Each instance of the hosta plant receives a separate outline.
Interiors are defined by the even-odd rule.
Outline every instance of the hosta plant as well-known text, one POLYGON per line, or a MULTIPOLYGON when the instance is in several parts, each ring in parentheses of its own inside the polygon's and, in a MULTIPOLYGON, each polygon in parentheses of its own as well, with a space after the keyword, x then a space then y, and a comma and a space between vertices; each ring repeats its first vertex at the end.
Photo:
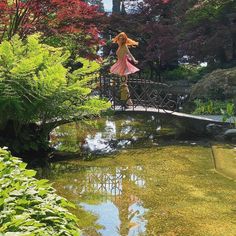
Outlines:
POLYGON ((61 235, 74 236, 79 236, 80 234, 77 224, 77 218, 67 210, 68 207, 76 207, 71 203, 70 203, 65 199, 59 196, 55 193, 55 189, 51 187, 47 180, 42 179, 38 180, 34 178, 36 172, 33 170, 26 169, 26 164, 18 158, 14 157, 6 150, 0 148, 0 182, 1 186, 0 193, 0 235, 8 236, 12 235, 31 236, 49 236, 53 235, 57 236, 61 235))

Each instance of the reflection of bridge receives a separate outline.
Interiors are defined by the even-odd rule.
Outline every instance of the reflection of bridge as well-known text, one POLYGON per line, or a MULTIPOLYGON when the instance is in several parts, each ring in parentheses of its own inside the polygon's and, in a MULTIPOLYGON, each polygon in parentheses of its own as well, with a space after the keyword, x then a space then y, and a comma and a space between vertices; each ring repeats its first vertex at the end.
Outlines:
POLYGON ((101 235, 98 231, 106 231, 106 226, 113 230, 109 235, 116 235, 137 236, 144 232, 147 222, 144 217, 144 215, 147 210, 139 197, 140 188, 145 189, 148 180, 145 179, 145 170, 143 166, 130 166, 122 167, 114 166, 100 167, 92 166, 94 167, 82 166, 75 162, 50 163, 48 167, 43 169, 42 177, 38 172, 38 178, 46 178, 50 179, 54 182, 54 186, 61 195, 73 202, 78 204, 83 207, 86 211, 90 211, 99 218, 106 219, 106 221, 98 222, 98 223, 105 227, 103 229, 99 229, 88 226, 93 233, 85 235, 101 235), (112 228, 107 223, 111 222, 106 218, 109 212, 109 217, 112 218, 112 228))
POLYGON ((91 193, 99 193, 103 194, 107 197, 105 198, 115 197, 115 198, 123 194, 123 183, 124 179, 128 179, 128 181, 133 182, 136 186, 141 187, 145 185, 145 180, 144 180, 140 177, 137 175, 139 173, 142 172, 142 167, 118 168, 119 167, 113 168, 109 168, 111 167, 105 168, 91 167, 87 173, 86 178, 82 180, 83 184, 83 188, 82 192, 91 193), (129 174, 127 170, 131 168, 133 173, 129 174), (136 171, 138 173, 137 174, 135 174, 136 171))
MULTIPOLYGON (((143 179, 143 167, 139 166, 132 166, 128 167, 90 167, 86 173, 85 178, 81 179, 82 183, 82 189, 81 193, 86 196, 91 195, 96 195, 100 196, 100 207, 104 210, 98 211, 99 217, 104 217, 103 211, 107 210, 106 208, 110 206, 111 207, 110 203, 112 203, 115 208, 112 215, 108 215, 114 218, 112 222, 118 225, 113 225, 113 229, 117 232, 110 232, 110 235, 117 235, 118 231, 120 235, 128 235, 126 236, 135 235, 133 236, 141 235, 137 232, 144 233, 146 224, 146 220, 144 218, 144 214, 146 210, 143 206, 142 200, 135 194, 136 190, 140 188, 145 187, 146 183, 145 179, 143 179), (119 221, 114 221, 117 217, 119 221), (103 200, 101 197, 102 194, 103 200), (104 208, 101 207, 104 205, 104 208)), ((82 205, 86 209, 94 209, 98 203, 94 205, 92 204, 86 204, 86 200, 82 205)), ((104 227, 109 226, 105 224, 104 227)))
MULTIPOLYGON (((79 205, 83 207, 86 211, 89 211, 98 216, 98 224, 101 224, 104 228, 100 230, 95 229, 98 233, 101 231, 111 233, 108 235, 117 235, 136 236, 144 233, 147 222, 144 217, 144 215, 147 210, 143 205, 143 201, 139 198, 138 194, 141 188, 145 189, 146 183, 144 176, 145 169, 141 166, 137 166, 119 167, 115 166, 107 167, 82 167, 73 163, 68 162, 61 165, 55 164, 53 169, 54 175, 58 176, 58 173, 62 174, 65 168, 66 173, 70 173, 70 181, 59 185, 63 187, 63 192, 67 194, 63 195, 68 198, 68 195, 71 201, 74 197, 74 202, 79 202, 79 205), (109 219, 103 220, 106 216, 112 218, 112 227, 109 223, 109 219)), ((99 235, 94 233, 93 235, 99 235)))

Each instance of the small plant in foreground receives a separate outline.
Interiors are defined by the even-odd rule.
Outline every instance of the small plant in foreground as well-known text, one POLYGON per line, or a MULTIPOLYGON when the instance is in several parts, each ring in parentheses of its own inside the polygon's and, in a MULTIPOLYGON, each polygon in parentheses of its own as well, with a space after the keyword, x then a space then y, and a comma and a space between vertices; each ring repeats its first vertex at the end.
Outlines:
POLYGON ((77 226, 77 218, 66 209, 67 207, 76 207, 64 198, 57 195, 54 188, 53 189, 46 179, 37 180, 34 177, 37 171, 25 169, 27 164, 23 162, 18 158, 14 157, 6 150, 0 148, 0 183, 1 187, 0 194, 0 235, 4 235, 45 236, 57 236, 61 235, 74 236, 79 236, 80 232, 77 226))

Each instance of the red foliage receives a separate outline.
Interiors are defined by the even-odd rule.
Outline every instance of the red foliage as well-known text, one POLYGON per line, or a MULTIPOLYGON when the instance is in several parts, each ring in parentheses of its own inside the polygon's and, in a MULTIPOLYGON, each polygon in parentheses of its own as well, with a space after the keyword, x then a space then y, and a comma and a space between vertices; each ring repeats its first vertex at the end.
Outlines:
POLYGON ((132 50, 136 57, 140 62, 139 66, 145 68, 150 68, 151 71, 158 73, 162 69, 173 65, 174 63, 176 66, 178 56, 177 53, 177 49, 176 36, 177 36, 174 18, 173 17, 174 15, 172 11, 172 0, 145 0, 139 4, 137 10, 133 11, 129 14, 119 14, 121 15, 116 14, 112 15, 109 19, 109 23, 107 31, 110 30, 112 37, 116 35, 119 31, 125 31, 129 37, 139 41, 139 48, 132 50))
POLYGON ((181 45, 181 49, 185 54, 189 55, 194 62, 203 61, 208 62, 209 65, 228 63, 236 60, 236 1, 228 1, 220 0, 218 1, 206 2, 202 2, 202 4, 196 4, 187 10, 185 14, 186 20, 184 17, 182 22, 186 24, 182 31, 183 39, 181 45), (193 13, 195 17, 192 18, 193 13))
POLYGON ((0 0, 0 41, 4 38, 10 39, 13 35, 17 33, 23 38, 27 35, 37 31, 43 32, 46 35, 76 34, 79 33, 90 36, 86 43, 90 45, 98 44, 100 40, 98 36, 99 32, 96 26, 96 21, 101 15, 97 10, 98 6, 91 6, 81 0, 26 0, 25 1, 19 0, 13 0, 12 2, 5 0, 0 0))

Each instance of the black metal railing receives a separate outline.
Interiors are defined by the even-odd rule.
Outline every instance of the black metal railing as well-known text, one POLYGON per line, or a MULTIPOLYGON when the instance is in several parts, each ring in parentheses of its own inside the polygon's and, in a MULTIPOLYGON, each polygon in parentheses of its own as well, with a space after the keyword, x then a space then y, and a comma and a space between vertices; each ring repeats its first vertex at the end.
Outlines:
POLYGON ((165 83, 161 83, 152 81, 147 79, 141 79, 137 77, 130 77, 127 83, 129 91, 129 95, 126 100, 121 100, 121 87, 122 83, 121 78, 116 76, 109 75, 107 76, 100 76, 98 84, 98 88, 100 96, 108 99, 112 104, 112 108, 115 109, 119 108, 123 109, 130 108, 134 110, 138 107, 141 107, 147 110, 149 108, 161 109, 165 112, 171 112, 178 111, 183 101, 183 97, 187 97, 187 95, 179 94, 174 92, 174 88, 165 83), (127 104, 128 99, 131 99, 133 105, 129 106, 125 105, 127 104))

